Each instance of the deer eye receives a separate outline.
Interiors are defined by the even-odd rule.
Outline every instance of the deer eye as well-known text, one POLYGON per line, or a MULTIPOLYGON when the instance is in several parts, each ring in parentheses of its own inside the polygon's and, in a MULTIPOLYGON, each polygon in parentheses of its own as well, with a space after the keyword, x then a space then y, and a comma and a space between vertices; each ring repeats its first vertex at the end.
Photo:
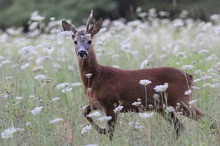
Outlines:
POLYGON ((77 43, 77 41, 74 41, 75 46, 77 43))
POLYGON ((91 44, 92 42, 92 40, 90 40, 89 39, 88 44, 91 44))

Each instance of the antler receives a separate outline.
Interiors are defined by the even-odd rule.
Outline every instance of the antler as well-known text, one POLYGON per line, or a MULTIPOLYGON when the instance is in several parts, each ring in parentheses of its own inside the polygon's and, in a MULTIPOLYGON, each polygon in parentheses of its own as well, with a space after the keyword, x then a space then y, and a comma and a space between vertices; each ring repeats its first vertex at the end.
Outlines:
POLYGON ((93 14, 93 10, 91 10, 91 12, 87 21, 86 26, 86 31, 89 32, 92 30, 94 21, 93 14))

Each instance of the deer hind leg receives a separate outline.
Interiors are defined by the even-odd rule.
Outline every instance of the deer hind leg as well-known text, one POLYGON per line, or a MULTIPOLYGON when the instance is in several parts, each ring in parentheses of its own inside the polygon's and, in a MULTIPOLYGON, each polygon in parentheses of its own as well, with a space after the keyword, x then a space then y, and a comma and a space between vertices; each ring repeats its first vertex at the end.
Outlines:
POLYGON ((107 122, 108 126, 108 129, 109 139, 112 140, 114 132, 115 127, 117 120, 117 114, 115 114, 112 110, 111 112, 107 112, 107 114, 105 115, 110 116, 113 118, 107 122))
POLYGON ((192 119, 197 120, 201 118, 202 117, 204 117, 204 113, 195 106, 194 105, 188 106, 188 104, 185 104, 183 101, 181 104, 181 108, 184 116, 188 117, 192 119))
POLYGON ((88 105, 83 109, 83 113, 86 118, 97 131, 99 134, 107 134, 107 130, 105 128, 101 128, 96 124, 92 118, 86 116, 92 111, 97 109, 91 106, 92 105, 88 105))
POLYGON ((215 120, 211 117, 203 115, 205 114, 195 106, 192 106, 190 107, 183 103, 182 107, 183 109, 183 115, 188 117, 197 121, 199 119, 203 117, 204 117, 208 118, 211 122, 210 127, 211 129, 216 130, 216 131, 220 136, 220 131, 219 127, 220 125, 215 121, 217 120, 215 120))
POLYGON ((164 112, 160 112, 160 113, 165 120, 166 120, 171 124, 173 124, 176 134, 176 138, 178 138, 180 135, 181 131, 185 130, 184 129, 184 126, 183 125, 176 116, 174 112, 167 113, 163 111, 164 112))

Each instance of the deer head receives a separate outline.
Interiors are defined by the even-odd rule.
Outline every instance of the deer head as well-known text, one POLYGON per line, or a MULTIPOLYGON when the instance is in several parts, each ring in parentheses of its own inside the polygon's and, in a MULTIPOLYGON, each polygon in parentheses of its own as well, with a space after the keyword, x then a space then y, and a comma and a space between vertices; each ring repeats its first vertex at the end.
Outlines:
POLYGON ((72 31, 72 38, 74 42, 75 46, 75 51, 78 56, 82 59, 85 59, 88 55, 88 53, 92 47, 92 40, 94 35, 98 33, 101 27, 103 20, 101 17, 96 23, 93 17, 93 13, 92 10, 87 21, 86 28, 86 30, 77 31, 73 26, 65 21, 62 21, 62 24, 64 31, 72 31))

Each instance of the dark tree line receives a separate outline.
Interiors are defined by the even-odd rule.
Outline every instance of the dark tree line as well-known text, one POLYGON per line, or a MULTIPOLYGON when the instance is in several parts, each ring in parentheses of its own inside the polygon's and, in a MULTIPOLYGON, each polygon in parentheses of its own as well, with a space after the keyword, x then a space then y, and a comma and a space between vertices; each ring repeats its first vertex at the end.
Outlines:
POLYGON ((220 0, 0 0, 0 28, 3 29, 13 26, 26 26, 32 12, 37 11, 42 15, 46 17, 45 21, 49 20, 50 17, 54 17, 57 19, 61 19, 66 18, 74 20, 74 24, 82 24, 84 20, 89 14, 91 9, 93 9, 95 13, 95 17, 101 17, 113 19, 117 19, 122 17, 130 20, 138 18, 135 12, 137 7, 141 7, 142 11, 146 11, 150 8, 155 8, 159 11, 168 11, 170 15, 168 17, 172 19, 178 17, 179 13, 183 10, 188 10, 190 17, 197 19, 208 20, 210 15, 216 13, 220 13, 220 9, 219 8, 220 4, 220 0))

